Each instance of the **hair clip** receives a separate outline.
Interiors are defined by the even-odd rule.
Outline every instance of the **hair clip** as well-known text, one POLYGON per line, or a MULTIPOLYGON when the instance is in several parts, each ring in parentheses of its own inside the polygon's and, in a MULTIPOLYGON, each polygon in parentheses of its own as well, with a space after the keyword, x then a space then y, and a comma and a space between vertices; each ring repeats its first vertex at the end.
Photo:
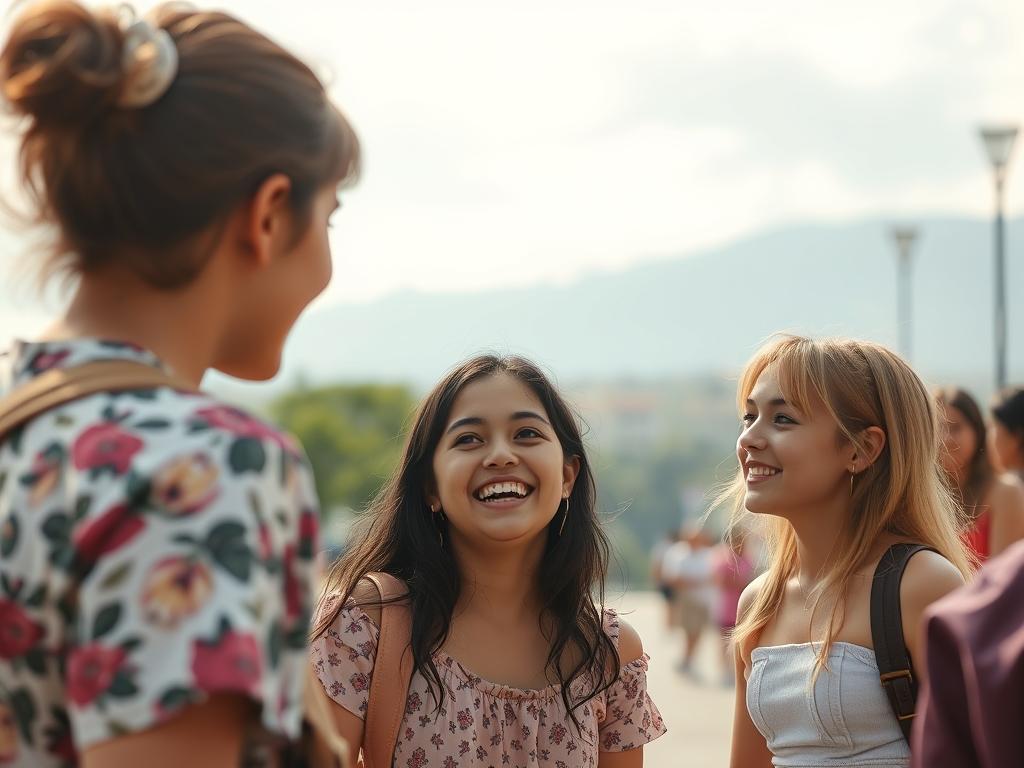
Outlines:
POLYGON ((177 76, 179 59, 176 44, 168 32, 145 20, 138 20, 126 29, 122 59, 124 78, 122 90, 116 102, 118 106, 126 108, 141 108, 151 105, 164 95, 177 76))

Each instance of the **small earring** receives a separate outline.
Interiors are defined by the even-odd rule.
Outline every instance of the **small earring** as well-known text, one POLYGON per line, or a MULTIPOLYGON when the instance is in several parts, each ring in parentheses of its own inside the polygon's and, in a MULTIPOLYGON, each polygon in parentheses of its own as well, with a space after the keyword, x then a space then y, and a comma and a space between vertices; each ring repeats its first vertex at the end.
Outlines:
POLYGON ((563 531, 566 523, 569 511, 569 496, 564 497, 565 505, 565 509, 563 515, 563 519, 558 532, 558 537, 561 537, 563 531))
POLYGON ((855 468, 850 468, 850 496, 852 497, 854 494, 854 488, 855 468))
POLYGON ((434 523, 438 533, 439 541, 439 545, 442 550, 444 547, 444 543, 442 525, 437 516, 444 513, 439 509, 441 508, 430 505, 430 510, 434 519, 434 523))

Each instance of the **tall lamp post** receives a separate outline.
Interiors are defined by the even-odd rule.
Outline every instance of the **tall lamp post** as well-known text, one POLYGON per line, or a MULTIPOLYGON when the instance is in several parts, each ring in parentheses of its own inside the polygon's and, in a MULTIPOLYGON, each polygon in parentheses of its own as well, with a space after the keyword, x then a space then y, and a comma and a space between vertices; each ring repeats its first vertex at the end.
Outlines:
POLYGON ((995 266, 994 270, 995 306, 994 326, 996 382, 997 390, 1006 387, 1006 360, 1007 338, 1005 274, 1005 227, 1003 205, 1003 193, 1007 164, 1018 130, 1017 126, 991 126, 980 128, 980 134, 993 170, 994 178, 996 210, 994 232, 994 246, 995 266))
POLYGON ((917 227, 905 226, 894 226, 891 230, 891 235, 897 247, 898 268, 898 305, 899 349, 905 360, 910 361, 911 357, 912 334, 911 293, 911 254, 913 245, 918 235, 917 227))

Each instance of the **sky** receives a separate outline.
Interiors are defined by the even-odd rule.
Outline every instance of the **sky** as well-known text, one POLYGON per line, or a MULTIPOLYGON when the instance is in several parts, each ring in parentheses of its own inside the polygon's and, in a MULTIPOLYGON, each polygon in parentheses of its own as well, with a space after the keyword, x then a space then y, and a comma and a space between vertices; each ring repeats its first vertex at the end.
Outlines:
MULTIPOLYGON (((675 257, 790 223, 881 216, 897 221, 935 213, 988 216, 992 207, 991 176, 975 130, 981 121, 1024 121, 1024 4, 1017 0, 862 0, 857 3, 782 0, 585 2, 581 0, 503 3, 229 0, 219 3, 298 52, 329 82, 332 95, 352 120, 364 145, 364 175, 357 188, 347 191, 331 237, 336 261, 335 279, 319 304, 364 302, 402 290, 445 292, 563 281, 652 259, 675 257)), ((33 303, 21 283, 6 278, 0 292, 0 326, 13 332, 32 325, 53 308, 33 303)), ((1010 213, 1024 212, 1024 173, 1019 145, 1006 196, 1010 213)), ((14 133, 9 123, 0 133, 0 181, 9 195, 14 133)), ((24 235, 0 231, 3 252, 25 251, 24 235)), ((7 278, 13 258, 4 255, 0 267, 7 278)))

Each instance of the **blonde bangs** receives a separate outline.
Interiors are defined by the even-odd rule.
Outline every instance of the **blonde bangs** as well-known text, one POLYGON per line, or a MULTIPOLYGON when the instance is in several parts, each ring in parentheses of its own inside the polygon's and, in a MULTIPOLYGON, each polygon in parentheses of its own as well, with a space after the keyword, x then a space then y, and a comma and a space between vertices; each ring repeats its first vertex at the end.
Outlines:
POLYGON ((831 409, 826 396, 822 355, 816 344, 809 339, 787 335, 774 336, 758 350, 743 372, 738 390, 738 407, 741 414, 745 412, 746 402, 758 380, 765 371, 771 368, 776 377, 782 394, 786 401, 806 414, 815 397, 831 409))

